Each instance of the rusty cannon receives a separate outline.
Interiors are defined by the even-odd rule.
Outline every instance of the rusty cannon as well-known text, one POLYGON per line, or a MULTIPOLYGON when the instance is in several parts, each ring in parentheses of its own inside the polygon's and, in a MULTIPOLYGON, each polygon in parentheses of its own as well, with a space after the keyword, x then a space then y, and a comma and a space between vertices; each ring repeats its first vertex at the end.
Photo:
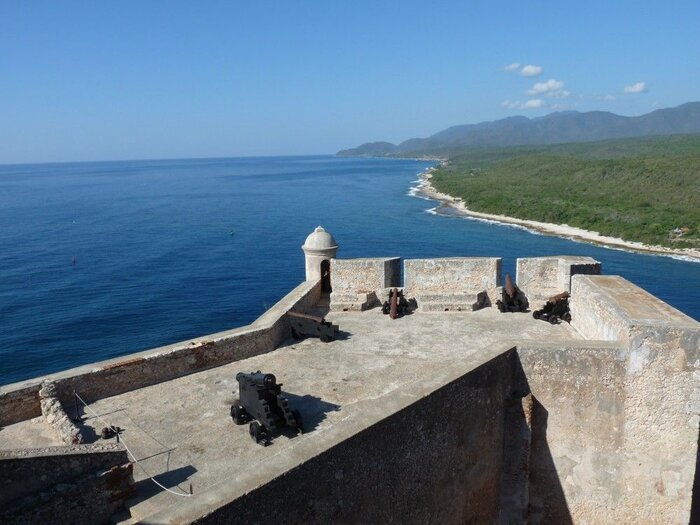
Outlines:
POLYGON ((292 335, 294 339, 298 340, 305 336, 319 337, 322 342, 328 342, 336 338, 340 327, 327 321, 321 317, 291 311, 286 313, 289 319, 291 327, 292 335))
POLYGON ((417 307, 415 299, 407 300, 404 296, 402 291, 397 288, 390 289, 389 300, 384 302, 382 306, 382 313, 389 315, 392 320, 410 313, 414 309, 417 307))
POLYGON ((569 308, 569 301, 570 294, 566 291, 549 298, 543 308, 540 309, 533 312, 533 318, 546 321, 552 324, 557 324, 562 320, 568 323, 571 323, 571 314, 569 308))
POLYGON ((527 312, 529 305, 529 303, 525 295, 513 282, 511 276, 507 273, 505 277, 505 285, 502 290, 501 299, 495 302, 501 313, 512 312, 527 312))
POLYGON ((239 384, 239 399, 234 400, 231 409, 231 417, 238 426, 249 422, 249 434, 253 440, 266 446, 270 444, 272 432, 287 427, 296 428, 299 432, 303 432, 301 415, 298 411, 289 409, 288 400, 283 395, 281 390, 282 384, 277 384, 274 374, 258 372, 250 373, 237 373, 236 378, 239 384))

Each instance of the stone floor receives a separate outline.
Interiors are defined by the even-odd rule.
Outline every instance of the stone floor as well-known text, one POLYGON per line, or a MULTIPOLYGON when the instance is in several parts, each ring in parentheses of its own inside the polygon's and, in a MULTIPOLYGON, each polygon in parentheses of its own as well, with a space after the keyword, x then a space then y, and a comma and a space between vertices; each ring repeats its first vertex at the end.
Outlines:
MULTIPOLYGON (((514 342, 529 339, 553 342, 582 339, 568 324, 554 325, 532 319, 531 314, 501 314, 493 307, 476 312, 417 313, 393 321, 376 309, 361 313, 343 312, 327 314, 327 319, 341 326, 341 338, 327 344, 315 339, 289 342, 272 352, 95 402, 89 408, 100 416, 99 420, 87 412, 86 424, 98 432, 107 423, 124 428, 123 440, 149 474, 137 466, 133 469, 139 490, 124 521, 138 521, 150 516, 149 522, 157 522, 205 507, 233 490, 242 494, 249 491, 420 398, 512 347, 514 342), (275 374, 292 406, 302 413, 306 432, 299 436, 293 432, 275 437, 269 447, 258 446, 249 438, 247 425, 235 426, 228 413, 237 390, 236 373, 258 370, 275 374), (188 494, 191 484, 194 497, 178 496, 165 491, 148 479, 148 474, 177 493, 188 494)), ((51 436, 39 418, 0 429, 0 449, 51 445, 51 436)))

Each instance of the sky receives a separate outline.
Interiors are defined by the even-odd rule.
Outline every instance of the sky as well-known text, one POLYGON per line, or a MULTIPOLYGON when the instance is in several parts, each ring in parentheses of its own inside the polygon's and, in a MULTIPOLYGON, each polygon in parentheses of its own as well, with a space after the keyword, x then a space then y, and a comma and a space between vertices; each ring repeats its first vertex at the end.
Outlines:
POLYGON ((560 110, 602 110, 624 115, 636 115, 700 99, 700 1, 543 1, 534 2, 454 1, 272 1, 240 2, 118 1, 49 2, 3 0, 0 4, 0 164, 102 160, 325 154, 368 141, 385 140, 396 143, 410 138, 428 136, 447 127, 520 115, 536 117, 560 110))

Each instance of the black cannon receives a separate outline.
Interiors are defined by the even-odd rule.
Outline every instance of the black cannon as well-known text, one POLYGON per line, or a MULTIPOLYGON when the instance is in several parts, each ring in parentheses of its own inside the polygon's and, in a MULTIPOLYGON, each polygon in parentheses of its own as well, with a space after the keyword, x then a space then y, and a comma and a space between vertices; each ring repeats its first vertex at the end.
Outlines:
POLYGON ((384 302, 382 306, 382 313, 391 315, 390 316, 392 320, 410 313, 414 309, 418 306, 415 299, 408 300, 404 297, 403 292, 394 287, 389 294, 389 300, 384 302))
POLYGON ((507 273, 505 277, 505 285, 502 290, 502 299, 495 302, 501 313, 510 312, 526 312, 529 306, 529 303, 525 295, 513 282, 511 276, 507 273))
POLYGON ((322 342, 328 342, 332 340, 337 336, 339 329, 338 325, 335 325, 321 317, 311 315, 292 311, 286 312, 291 326, 292 335, 297 341, 304 336, 310 336, 319 337, 322 342))
POLYGON ((235 376, 239 384, 239 399, 236 399, 231 407, 231 417, 236 424, 241 425, 250 421, 249 430, 250 436, 257 443, 269 445, 272 431, 287 427, 292 427, 303 433, 301 414, 296 410, 290 410, 287 399, 282 395, 281 384, 276 384, 276 376, 258 371, 253 373, 239 373, 235 376))
POLYGON ((563 292, 554 296, 550 297, 542 309, 533 312, 533 318, 546 321, 552 324, 557 324, 562 320, 570 324, 571 316, 569 309, 569 304, 568 300, 571 295, 567 292, 563 292))

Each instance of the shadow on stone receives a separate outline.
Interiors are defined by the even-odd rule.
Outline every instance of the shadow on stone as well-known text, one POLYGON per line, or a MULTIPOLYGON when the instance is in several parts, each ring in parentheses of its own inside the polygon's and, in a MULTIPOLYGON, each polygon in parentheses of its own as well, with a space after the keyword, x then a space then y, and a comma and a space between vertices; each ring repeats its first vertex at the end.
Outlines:
MULTIPOLYGON (((309 339, 321 342, 319 338, 310 336, 302 336, 299 340, 292 337, 289 337, 279 344, 276 348, 284 348, 291 347, 297 344, 299 344, 308 339, 309 339)), ((331 344, 335 341, 342 341, 351 339, 353 334, 349 332, 342 330, 338 330, 338 331, 332 340, 325 344, 331 344)))
POLYGON ((514 380, 504 410, 504 466, 501 481, 501 491, 499 523, 555 523, 565 525, 574 524, 547 440, 548 411, 532 394, 520 360, 516 353, 514 380))
POLYGON ((696 461, 691 503, 691 510, 689 523, 700 523, 700 431, 698 434, 698 442, 696 456, 696 461))
MULTIPOLYGON (((191 465, 189 465, 152 476, 156 481, 162 485, 177 492, 185 494, 189 492, 189 486, 179 486, 183 483, 195 473, 197 469, 191 465)), ((135 483, 136 492, 134 497, 128 501, 127 506, 132 507, 139 503, 152 497, 165 490, 156 484, 152 479, 147 478, 135 483)), ((135 465, 134 469, 140 468, 135 465)))
POLYGON ((326 413, 339 411, 341 407, 338 405, 324 401, 320 398, 310 395, 299 396, 285 391, 283 395, 288 399, 291 410, 298 410, 301 415, 303 422, 304 433, 313 432, 326 417, 326 413))
POLYGON ((347 340, 351 338, 352 337, 352 333, 343 330, 339 330, 336 335, 334 339, 337 340, 347 340))
POLYGON ((562 525, 573 524, 573 520, 570 513, 561 484, 547 440, 548 411, 533 395, 532 424, 531 465, 529 484, 530 489, 528 519, 532 522, 549 523, 557 523, 562 525))

